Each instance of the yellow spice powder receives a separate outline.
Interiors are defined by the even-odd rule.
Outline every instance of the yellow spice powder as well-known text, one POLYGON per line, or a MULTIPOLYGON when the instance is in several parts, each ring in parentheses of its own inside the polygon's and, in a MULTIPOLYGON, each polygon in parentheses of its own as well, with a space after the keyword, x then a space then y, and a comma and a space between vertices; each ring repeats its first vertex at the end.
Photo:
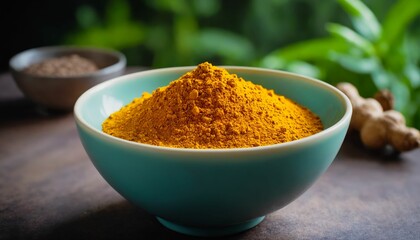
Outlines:
POLYGON ((172 82, 168 86, 159 88, 151 94, 145 93, 141 96, 111 115, 102 125, 104 132, 120 138, 141 143, 178 148, 239 148, 261 146, 282 143, 306 137, 321 131, 323 127, 319 118, 308 109, 283 96, 276 95, 272 90, 268 90, 259 85, 254 84, 209 63, 206 62, 198 65, 193 71, 189 72, 172 82))

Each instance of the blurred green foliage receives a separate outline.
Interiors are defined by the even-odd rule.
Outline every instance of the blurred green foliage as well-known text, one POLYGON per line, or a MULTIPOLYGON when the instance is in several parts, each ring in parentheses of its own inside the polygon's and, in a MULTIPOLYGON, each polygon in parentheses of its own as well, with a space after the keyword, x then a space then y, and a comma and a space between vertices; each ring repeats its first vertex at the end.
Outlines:
POLYGON ((322 38, 308 40, 296 43, 272 52, 262 59, 260 65, 264 67, 284 69, 299 72, 294 65, 300 66, 304 60, 303 68, 312 68, 312 76, 334 84, 341 81, 347 81, 355 84, 364 96, 372 96, 378 89, 390 89, 396 98, 396 109, 400 111, 406 116, 409 125, 420 127, 420 68, 419 35, 414 31, 407 31, 409 24, 416 20, 420 13, 420 3, 416 0, 401 0, 392 5, 381 24, 373 12, 362 2, 358 0, 338 0, 338 2, 346 12, 351 21, 353 28, 337 23, 329 23, 325 25, 330 36, 322 38))
POLYGON ((220 65, 244 65, 286 70, 318 78, 332 84, 343 81, 351 82, 357 86, 363 96, 372 96, 378 89, 389 88, 396 97, 396 109, 402 111, 410 125, 420 128, 420 29, 415 27, 420 25, 420 5, 417 0, 325 0, 321 1, 305 0, 246 0, 242 1, 200 0, 148 0, 142 1, 108 0, 103 8, 99 9, 89 5, 81 5, 75 14, 79 26, 65 38, 65 44, 90 45, 117 49, 125 53, 129 64, 157 67, 192 65, 207 61, 220 65))
POLYGON ((113 48, 123 51, 127 56, 129 64, 156 67, 183 65, 195 65, 200 62, 208 60, 216 64, 254 65, 257 61, 273 50, 281 46, 298 41, 327 34, 323 25, 330 19, 344 19, 337 10, 337 3, 332 0, 319 1, 305 0, 245 0, 240 2, 234 1, 210 0, 145 0, 141 1, 131 0, 107 0, 102 7, 86 4, 79 6, 75 14, 78 26, 66 36, 64 42, 69 44, 90 45, 113 48))

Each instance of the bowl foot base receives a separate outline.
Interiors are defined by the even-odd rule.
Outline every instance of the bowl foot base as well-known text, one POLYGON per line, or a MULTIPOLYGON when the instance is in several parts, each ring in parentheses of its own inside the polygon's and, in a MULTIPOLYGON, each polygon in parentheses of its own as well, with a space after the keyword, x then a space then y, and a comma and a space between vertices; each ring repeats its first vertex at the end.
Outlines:
POLYGON ((157 220, 164 226, 174 231, 184 234, 188 235, 204 237, 208 237, 221 236, 230 235, 244 231, 254 227, 264 220, 265 216, 261 216, 263 217, 258 217, 244 222, 232 225, 216 227, 199 227, 182 225, 157 217, 157 220))

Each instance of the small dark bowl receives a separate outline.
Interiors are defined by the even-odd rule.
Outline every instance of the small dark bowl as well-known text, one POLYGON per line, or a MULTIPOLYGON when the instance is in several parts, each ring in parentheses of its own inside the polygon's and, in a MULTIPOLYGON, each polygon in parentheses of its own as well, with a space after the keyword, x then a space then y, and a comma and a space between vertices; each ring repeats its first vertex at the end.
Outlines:
POLYGON ((44 47, 26 50, 14 56, 9 63, 12 74, 18 86, 25 96, 39 105, 52 110, 63 110, 68 111, 72 110, 75 103, 79 96, 88 89, 99 83, 123 74, 126 64, 126 58, 122 53, 112 50, 89 47, 59 46, 54 46, 50 47, 44 47), (62 77, 50 76, 40 76, 27 73, 25 69, 31 65, 49 59, 71 55, 76 54, 91 61, 97 65, 98 70, 90 73, 62 77))

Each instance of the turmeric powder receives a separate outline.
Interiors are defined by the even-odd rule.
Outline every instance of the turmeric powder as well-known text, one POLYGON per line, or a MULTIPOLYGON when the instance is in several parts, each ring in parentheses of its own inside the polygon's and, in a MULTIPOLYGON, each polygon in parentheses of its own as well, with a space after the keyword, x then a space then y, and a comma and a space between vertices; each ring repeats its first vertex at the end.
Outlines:
POLYGON ((259 85, 254 84, 209 63, 206 62, 198 65, 196 69, 185 74, 165 87, 158 88, 152 94, 146 93, 110 116, 102 125, 104 132, 120 138, 141 143, 178 148, 239 148, 269 145, 291 141, 309 136, 321 131, 323 127, 319 118, 308 109, 283 96, 276 95, 273 90, 268 90, 259 85))

